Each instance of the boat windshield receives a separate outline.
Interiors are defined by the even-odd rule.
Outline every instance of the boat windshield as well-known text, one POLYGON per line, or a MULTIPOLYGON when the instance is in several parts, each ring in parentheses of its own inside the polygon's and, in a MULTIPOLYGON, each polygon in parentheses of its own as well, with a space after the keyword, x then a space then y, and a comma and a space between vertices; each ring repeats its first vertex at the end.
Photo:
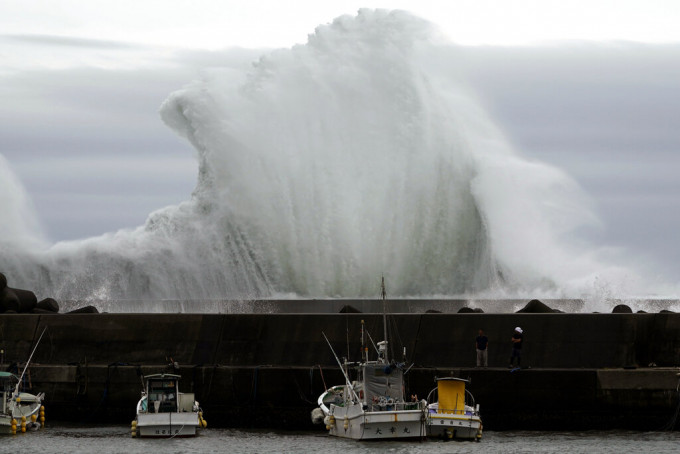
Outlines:
POLYGON ((150 412, 156 412, 160 413, 167 412, 177 412, 177 384, 176 380, 162 379, 164 380, 149 380, 148 391, 148 408, 150 412))

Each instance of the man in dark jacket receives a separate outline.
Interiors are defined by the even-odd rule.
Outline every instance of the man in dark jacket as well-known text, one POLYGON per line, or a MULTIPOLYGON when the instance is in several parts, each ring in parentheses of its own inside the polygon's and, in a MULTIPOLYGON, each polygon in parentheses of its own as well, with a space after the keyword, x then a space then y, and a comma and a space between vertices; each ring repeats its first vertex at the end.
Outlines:
POLYGON ((480 328, 475 342, 477 357, 476 363, 477 367, 488 367, 488 337, 484 335, 484 331, 480 328))

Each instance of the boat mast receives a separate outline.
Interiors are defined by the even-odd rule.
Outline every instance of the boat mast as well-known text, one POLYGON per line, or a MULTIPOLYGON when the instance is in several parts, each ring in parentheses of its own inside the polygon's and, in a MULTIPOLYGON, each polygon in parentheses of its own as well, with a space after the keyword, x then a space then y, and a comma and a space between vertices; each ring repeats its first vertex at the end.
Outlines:
POLYGON ((362 318, 361 323, 361 362, 365 364, 368 360, 368 349, 365 345, 365 340, 364 321, 362 318))
POLYGON ((388 347, 387 324, 387 317, 386 319, 387 310, 386 293, 384 275, 381 278, 381 292, 383 303, 383 318, 384 338, 385 346, 384 359, 385 363, 389 364, 387 348, 388 347))
POLYGON ((16 399, 19 395, 19 388, 25 374, 29 366, 33 356, 47 328, 45 326, 38 340, 31 353, 19 379, 16 385, 13 398, 16 399))

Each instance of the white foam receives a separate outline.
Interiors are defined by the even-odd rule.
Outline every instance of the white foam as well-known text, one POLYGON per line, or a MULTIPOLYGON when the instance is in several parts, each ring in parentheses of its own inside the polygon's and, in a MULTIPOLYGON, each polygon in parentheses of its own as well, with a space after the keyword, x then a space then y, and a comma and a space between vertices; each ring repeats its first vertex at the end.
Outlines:
POLYGON ((556 168, 522 159, 509 146, 459 80, 455 48, 445 43, 430 24, 403 12, 361 10, 356 17, 344 16, 315 30, 307 44, 267 53, 247 72, 230 69, 211 69, 199 80, 170 95, 160 110, 164 122, 191 142, 199 154, 198 183, 190 201, 152 213, 144 227, 81 241, 57 244, 34 261, 35 267, 9 265, 25 282, 38 283, 43 293, 61 298, 126 299, 185 299, 254 298, 285 294, 312 297, 377 296, 380 274, 386 275, 391 296, 459 295, 583 297, 599 278, 615 280, 632 272, 603 263, 595 249, 574 244, 576 228, 598 224, 577 184, 556 168))
POLYGON ((0 242, 3 246, 3 256, 10 249, 17 251, 23 249, 38 249, 46 245, 44 234, 41 229, 33 206, 25 189, 2 154, 0 154, 0 219, 0 242))

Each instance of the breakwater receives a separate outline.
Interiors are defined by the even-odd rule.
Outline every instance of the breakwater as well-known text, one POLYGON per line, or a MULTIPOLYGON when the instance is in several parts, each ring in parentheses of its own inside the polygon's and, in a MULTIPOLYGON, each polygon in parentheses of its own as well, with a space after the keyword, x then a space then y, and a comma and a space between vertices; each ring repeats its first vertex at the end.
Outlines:
MULTIPOLYGON (((237 427, 311 428, 309 413, 322 389, 343 380, 321 332, 325 332, 339 355, 359 359, 361 319, 376 340, 382 336, 382 317, 378 314, 345 313, 247 314, 108 314, 0 315, 0 334, 5 364, 24 361, 45 326, 45 335, 35 354, 27 384, 46 393, 50 419, 95 422, 127 422, 133 418, 143 375, 172 370, 182 374, 182 390, 195 392, 211 425, 237 427)), ((677 384, 680 361, 680 314, 485 314, 409 313, 389 316, 395 355, 401 356, 402 346, 407 348, 408 364, 414 363, 407 376, 408 392, 424 397, 434 386, 434 376, 453 375, 472 379, 471 389, 481 407, 487 429, 559 429, 616 428, 659 429, 670 421, 678 404, 677 384), (521 326, 526 334, 521 371, 507 370, 510 347, 509 339, 515 326, 521 326), (475 369, 474 336, 482 327, 490 338, 489 369, 475 369)))

